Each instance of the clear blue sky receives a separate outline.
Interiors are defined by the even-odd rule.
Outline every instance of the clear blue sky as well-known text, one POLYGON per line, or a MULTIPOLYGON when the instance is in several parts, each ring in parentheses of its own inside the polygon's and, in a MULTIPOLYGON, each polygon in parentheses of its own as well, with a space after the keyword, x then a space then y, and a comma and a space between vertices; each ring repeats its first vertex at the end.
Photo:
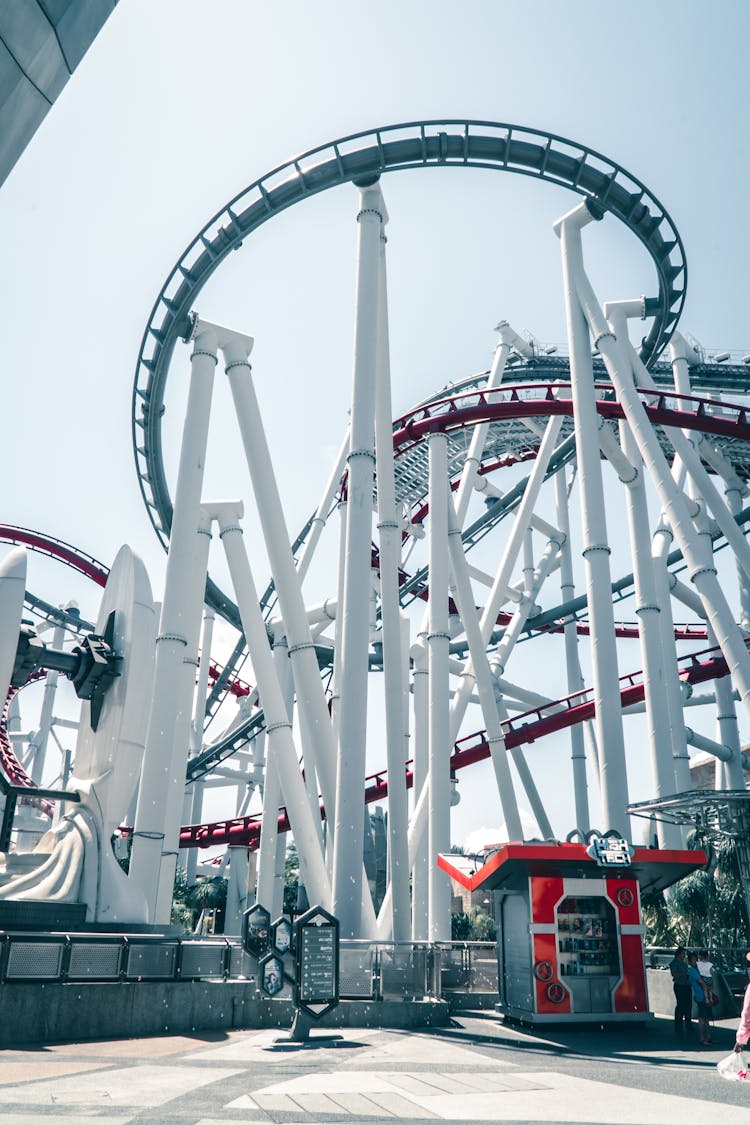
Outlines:
MULTIPOLYGON (((747 144, 749 8, 739 0, 632 2, 626 6, 581 2, 335 2, 264 4, 240 0, 122 0, 0 193, 5 385, 5 519, 61 536, 109 563, 121 542, 128 541, 144 556, 159 596, 164 560, 142 506, 130 446, 130 397, 139 342, 153 301, 176 258, 204 222, 242 187, 297 152, 351 132, 400 121, 463 116, 505 121, 555 132, 599 150, 642 179, 667 208, 685 242, 690 280, 682 326, 709 347, 750 350, 745 277, 750 251, 747 204, 750 163, 747 144)), ((546 185, 490 173, 446 171, 385 177, 383 187, 390 211, 389 254, 395 410, 401 411, 438 386, 488 366, 500 317, 548 342, 565 338, 558 248, 550 223, 571 206, 574 197, 546 185)), ((340 189, 288 212, 253 238, 197 303, 202 314, 256 335, 255 372, 281 479, 293 531, 315 505, 345 421, 350 386, 356 194, 340 189)), ((653 288, 648 262, 608 221, 590 237, 591 272, 602 299, 636 296, 653 288)), ((224 439, 225 405, 218 401, 208 480, 212 496, 237 496, 245 487, 240 453, 224 439)), ((30 589, 52 601, 69 597, 69 579, 32 560, 30 589)), ((495 824, 497 813, 478 797, 457 816, 457 837, 478 823, 495 824)), ((164 424, 172 453, 179 430, 178 393, 175 388, 164 424)))

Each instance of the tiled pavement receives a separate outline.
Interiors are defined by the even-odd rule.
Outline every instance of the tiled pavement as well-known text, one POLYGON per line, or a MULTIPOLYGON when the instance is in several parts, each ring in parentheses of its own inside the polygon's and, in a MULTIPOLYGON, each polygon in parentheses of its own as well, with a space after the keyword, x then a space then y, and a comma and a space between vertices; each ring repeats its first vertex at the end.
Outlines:
POLYGON ((673 1043, 666 1020, 659 1032, 618 1031, 616 1041, 591 1033, 528 1033, 506 1028, 498 1018, 463 1015, 452 1028, 414 1033, 364 1029, 330 1033, 315 1028, 307 1045, 291 1044, 276 1030, 56 1045, 0 1052, 0 1125, 88 1125, 99 1120, 109 1125, 225 1125, 229 1122, 275 1122, 281 1125, 317 1125, 382 1122, 555 1122, 624 1125, 704 1125, 715 1120, 724 1125, 749 1125, 750 1090, 720 1081, 713 1066, 732 1042, 728 1024, 714 1053, 701 1053, 673 1043))

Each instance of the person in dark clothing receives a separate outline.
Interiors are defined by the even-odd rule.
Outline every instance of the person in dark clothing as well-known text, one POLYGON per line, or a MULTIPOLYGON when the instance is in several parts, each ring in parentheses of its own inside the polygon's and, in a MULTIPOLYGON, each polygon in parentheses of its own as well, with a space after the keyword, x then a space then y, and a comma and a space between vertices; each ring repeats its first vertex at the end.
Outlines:
POLYGON ((685 947, 678 947, 675 951, 675 956, 668 966, 673 980, 673 986, 676 1003, 674 1018, 675 1034, 684 1033, 692 1034, 692 1017, 693 991, 690 981, 686 956, 687 952, 685 947))

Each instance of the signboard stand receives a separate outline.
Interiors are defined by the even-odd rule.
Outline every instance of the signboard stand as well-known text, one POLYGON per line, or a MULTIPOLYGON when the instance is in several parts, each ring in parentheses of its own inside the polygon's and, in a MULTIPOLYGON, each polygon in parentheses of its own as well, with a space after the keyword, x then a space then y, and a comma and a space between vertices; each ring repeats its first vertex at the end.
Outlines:
POLYGON ((296 961, 294 996, 296 1011, 289 1038, 294 1042, 307 1042, 312 1022, 321 1019, 339 1003, 339 924, 337 919, 321 906, 311 908, 297 919, 294 925, 294 945, 296 961))
POLYGON ((289 1035, 289 1041, 303 1043, 308 1042, 311 1025, 336 1007, 339 1001, 339 924, 336 918, 319 905, 309 909, 293 923, 283 915, 271 924, 269 911, 258 903, 243 913, 242 943, 246 953, 256 960, 258 987, 267 996, 273 998, 282 992, 286 983, 292 983, 295 1015, 289 1035), (286 971, 285 959, 294 958, 294 976, 286 971))

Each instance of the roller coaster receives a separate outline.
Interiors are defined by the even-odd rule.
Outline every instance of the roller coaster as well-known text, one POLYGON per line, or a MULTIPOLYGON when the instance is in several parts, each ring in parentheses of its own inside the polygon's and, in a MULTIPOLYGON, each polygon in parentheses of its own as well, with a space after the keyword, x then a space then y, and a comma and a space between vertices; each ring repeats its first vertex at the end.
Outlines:
MULTIPOLYGON (((292 830, 309 895, 334 910, 348 936, 443 940, 450 936, 449 888, 433 857, 449 848, 453 781, 460 770, 489 758, 497 785, 497 810, 511 840, 523 839, 522 807, 527 804, 541 838, 555 837, 527 749, 549 735, 569 731, 571 768, 556 767, 556 782, 576 809, 569 829, 591 829, 590 787, 603 827, 630 837, 630 761, 623 716, 645 714, 653 795, 658 798, 690 790, 689 746, 713 756, 717 789, 745 787, 738 709, 750 707, 750 555, 745 536, 750 455, 750 363, 705 353, 676 329, 686 294, 687 266, 680 236, 664 207, 639 180, 599 153, 552 134, 501 123, 450 120, 413 122, 346 137, 305 153, 254 182, 206 222, 168 276, 149 316, 136 366, 131 419, 136 470, 149 517, 169 560, 158 623, 142 563, 120 556, 112 571, 84 552, 44 534, 3 524, 0 541, 54 558, 107 590, 96 625, 24 591, 26 612, 57 631, 57 653, 35 642, 33 667, 8 648, 8 699, 0 732, 4 850, 20 849, 22 809, 32 830, 52 826, 38 869, 19 875, 10 861, 0 898, 83 899, 92 919, 166 921, 179 851, 226 845, 237 870, 258 850, 252 893, 278 913, 285 832, 292 830), (456 381, 393 421, 388 340, 384 183, 394 172, 447 167, 519 173, 569 189, 580 199, 558 222, 568 328, 567 350, 521 335, 501 320, 491 369, 456 381), (357 226, 355 353, 350 424, 317 506, 296 537, 289 533, 253 383, 250 335, 204 320, 194 311, 206 284, 227 258, 275 215, 325 190, 349 184, 357 226), (254 501, 272 575, 258 588, 243 541, 244 500, 213 502, 204 496, 204 471, 215 371, 223 360, 254 501), (39 680, 45 667, 51 691, 61 670, 85 693, 74 761, 44 789, 39 765, 51 726, 51 702, 33 741, 12 730, 22 671, 39 680), (585 272, 583 229, 606 218, 617 221, 646 248, 656 276, 652 295, 601 305, 585 272), (174 497, 167 484, 162 435, 165 396, 176 347, 191 346, 191 373, 174 497), (376 913, 364 868, 368 804, 388 801, 389 885, 376 913), (99 855, 96 891, 59 876, 55 852, 77 833, 80 855, 99 855), (303 587, 313 559, 327 552, 333 577, 325 602, 310 604, 303 587), (236 791, 235 815, 206 824, 202 809, 206 784, 236 791), (543 694, 518 656, 527 642, 544 651, 553 693, 543 694), (229 594, 208 574, 210 541, 217 527, 233 589, 229 594), (80 638, 95 637, 110 679, 92 681, 80 638), (229 653, 212 654, 212 624, 218 613, 235 634, 229 653), (688 707, 714 708, 714 738, 686 723, 688 707), (111 866, 111 838, 129 842, 129 872, 111 866), (640 644, 641 668, 622 673, 627 641, 640 644), (611 544, 614 523, 629 545, 629 570, 611 544), (366 772, 375 740, 387 748, 381 769, 366 772), (633 620, 616 620, 613 608, 628 597, 635 601, 633 620), (94 780, 115 773, 121 739, 128 747, 117 783, 94 780), (638 347, 630 342, 629 322, 650 322, 638 347), (376 694, 383 714, 375 729, 364 717, 376 694)), ((659 843, 677 846, 683 829, 659 823, 659 843)), ((17 554, 2 576, 8 589, 20 566, 17 554)), ((21 613, 13 604, 2 617, 6 625, 21 613)))

